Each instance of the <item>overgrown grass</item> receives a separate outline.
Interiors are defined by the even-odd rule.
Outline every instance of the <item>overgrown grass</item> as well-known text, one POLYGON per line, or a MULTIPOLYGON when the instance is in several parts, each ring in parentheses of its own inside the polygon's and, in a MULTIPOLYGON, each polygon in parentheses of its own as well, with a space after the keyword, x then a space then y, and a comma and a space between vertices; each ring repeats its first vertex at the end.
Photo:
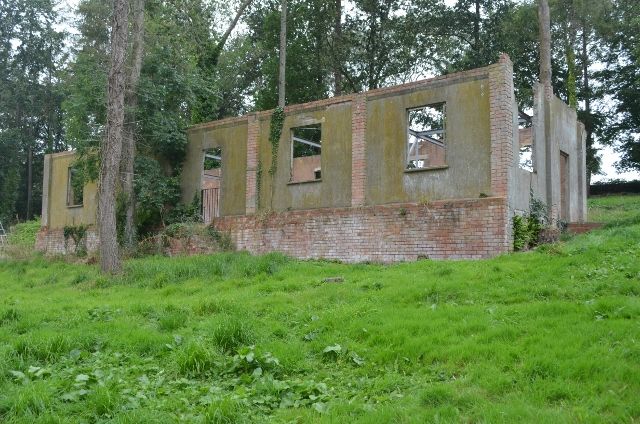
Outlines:
POLYGON ((40 229, 41 224, 39 219, 13 225, 10 229, 8 237, 8 242, 13 245, 33 247, 37 234, 40 229))
POLYGON ((259 257, 232 253, 173 259, 157 257, 128 261, 124 277, 102 278, 94 267, 36 258, 25 261, 0 261, 0 422, 78 422, 148 423, 181 421, 209 423, 265 422, 400 423, 447 422, 634 422, 640 420, 640 239, 640 196, 596 198, 590 202, 591 218, 607 221, 607 228, 521 254, 514 254, 484 261, 425 261, 394 265, 347 265, 316 261, 298 262, 274 253, 259 257), (321 283, 325 277, 344 277, 344 283, 321 283))

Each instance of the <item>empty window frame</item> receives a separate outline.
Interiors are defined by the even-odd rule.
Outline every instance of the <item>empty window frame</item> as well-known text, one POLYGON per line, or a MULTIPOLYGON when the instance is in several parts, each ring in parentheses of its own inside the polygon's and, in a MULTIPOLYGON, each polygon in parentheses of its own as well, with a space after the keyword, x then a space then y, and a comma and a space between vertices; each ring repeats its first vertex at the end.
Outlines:
POLYGON ((519 111, 518 125, 519 137, 519 166, 520 168, 529 172, 533 172, 533 137, 532 116, 522 111, 519 111))
POLYGON ((66 201, 68 207, 77 207, 83 205, 83 200, 84 180, 79 170, 70 166, 68 169, 67 194, 67 203, 66 201))
POLYGON ((320 123, 291 128, 291 149, 292 151, 291 182, 296 182, 315 181, 320 180, 322 176, 321 167, 322 134, 322 128, 320 123))
POLYGON ((205 224, 211 224, 215 218, 220 216, 220 195, 222 179, 222 150, 219 146, 215 148, 204 150, 204 159, 202 179, 202 210, 202 218, 205 224))
POLYGON ((425 169, 446 166, 446 103, 440 103, 409 109, 407 111, 407 146, 406 169, 425 169))

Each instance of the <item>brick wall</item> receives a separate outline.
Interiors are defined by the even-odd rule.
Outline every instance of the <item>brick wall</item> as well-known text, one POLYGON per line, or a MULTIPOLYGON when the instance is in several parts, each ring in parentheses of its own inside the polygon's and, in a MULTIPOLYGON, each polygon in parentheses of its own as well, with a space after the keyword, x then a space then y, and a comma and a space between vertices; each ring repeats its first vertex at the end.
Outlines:
POLYGON ((259 123, 255 114, 248 117, 247 150, 247 164, 246 187, 246 213, 251 214, 255 213, 257 206, 257 178, 258 156, 259 123))
POLYGON ((362 206, 365 202, 366 174, 366 151, 365 147, 366 139, 367 111, 367 102, 365 94, 360 94, 354 100, 352 112, 352 206, 362 206))
POLYGON ((356 208, 322 209, 286 212, 264 216, 229 216, 216 219, 214 225, 220 231, 229 233, 236 248, 256 254, 277 251, 303 259, 330 259, 352 262, 372 261, 381 262, 411 261, 422 257, 435 259, 454 258, 485 258, 509 251, 511 246, 506 242, 505 232, 509 224, 505 221, 507 216, 507 207, 505 198, 483 198, 448 201, 436 201, 426 205, 412 204, 397 204, 356 208))
MULTIPOLYGON (((71 239, 65 241, 63 229, 50 229, 43 226, 37 235, 35 247, 36 250, 50 254, 67 254, 75 252, 75 242, 71 239)), ((99 242, 96 230, 92 228, 87 229, 85 244, 87 251, 91 253, 97 251, 99 242)))

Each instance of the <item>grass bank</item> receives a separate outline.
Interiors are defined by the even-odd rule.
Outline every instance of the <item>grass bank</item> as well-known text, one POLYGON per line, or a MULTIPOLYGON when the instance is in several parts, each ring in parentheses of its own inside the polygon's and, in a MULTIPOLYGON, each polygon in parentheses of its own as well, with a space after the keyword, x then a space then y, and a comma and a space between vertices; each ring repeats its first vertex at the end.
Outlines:
POLYGON ((640 419, 640 196, 597 198, 590 201, 591 216, 608 224, 604 229, 532 251, 481 261, 425 261, 387 266, 295 261, 277 254, 255 257, 241 253, 172 259, 157 257, 127 261, 125 276, 111 279, 100 276, 94 267, 36 258, 26 261, 0 262, 0 422, 78 422, 149 423, 181 421, 211 423, 258 422, 396 423, 453 422, 634 422, 640 419), (326 283, 322 280, 340 276, 343 283, 326 283))

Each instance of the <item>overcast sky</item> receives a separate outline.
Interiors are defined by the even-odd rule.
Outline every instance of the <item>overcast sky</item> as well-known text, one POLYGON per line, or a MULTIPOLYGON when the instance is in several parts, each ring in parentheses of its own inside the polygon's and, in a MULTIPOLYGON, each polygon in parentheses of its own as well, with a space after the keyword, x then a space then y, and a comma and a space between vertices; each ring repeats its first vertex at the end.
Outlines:
MULTIPOLYGON (((640 172, 631 172, 619 173, 615 168, 615 162, 619 160, 619 155, 610 147, 603 147, 600 151, 602 162, 602 167, 603 175, 598 175, 593 177, 593 182, 598 181, 618 178, 627 180, 640 179, 640 172)), ((61 1, 59 6, 66 16, 65 29, 75 32, 71 27, 73 17, 71 13, 75 8, 79 0, 67 0, 65 1, 61 1)), ((449 5, 455 4, 456 0, 444 0, 449 5)), ((223 28, 219 31, 222 32, 223 28)))

